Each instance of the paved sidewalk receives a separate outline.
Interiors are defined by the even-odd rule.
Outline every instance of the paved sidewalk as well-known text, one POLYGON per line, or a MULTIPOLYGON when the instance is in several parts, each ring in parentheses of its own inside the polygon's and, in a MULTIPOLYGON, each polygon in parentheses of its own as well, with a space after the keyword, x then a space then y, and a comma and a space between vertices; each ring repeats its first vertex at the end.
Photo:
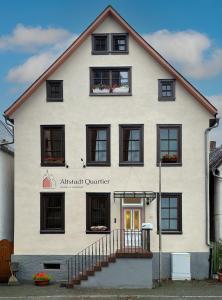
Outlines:
POLYGON ((202 281, 180 282, 171 282, 173 281, 164 282, 161 287, 157 287, 152 289, 84 289, 80 287, 72 289, 62 288, 57 284, 52 284, 46 287, 39 287, 32 284, 22 284, 18 286, 14 286, 0 285, 0 300, 26 299, 27 300, 49 300, 53 299, 57 300, 82 299, 86 300, 88 299, 109 300, 113 299, 130 300, 142 299, 157 300, 171 299, 175 300, 186 299, 199 300, 204 299, 209 300, 222 299, 222 284, 212 280, 213 281, 202 281))

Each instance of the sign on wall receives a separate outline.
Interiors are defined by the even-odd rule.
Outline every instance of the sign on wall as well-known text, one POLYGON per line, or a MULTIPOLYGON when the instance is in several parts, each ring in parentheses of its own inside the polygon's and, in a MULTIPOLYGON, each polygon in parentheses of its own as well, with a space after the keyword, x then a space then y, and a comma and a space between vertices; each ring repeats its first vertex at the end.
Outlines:
POLYGON ((106 178, 74 178, 64 177, 56 179, 55 179, 54 175, 50 174, 47 169, 47 173, 43 176, 42 183, 42 188, 46 189, 65 188, 81 188, 89 186, 107 185, 110 184, 110 179, 106 178))

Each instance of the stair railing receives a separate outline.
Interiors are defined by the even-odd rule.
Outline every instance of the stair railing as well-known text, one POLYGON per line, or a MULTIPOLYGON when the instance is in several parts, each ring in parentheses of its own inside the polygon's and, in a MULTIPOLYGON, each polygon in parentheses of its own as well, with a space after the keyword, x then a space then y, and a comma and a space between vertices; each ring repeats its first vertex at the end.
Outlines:
POLYGON ((115 229, 110 232, 104 233, 102 237, 74 255, 74 257, 69 258, 67 262, 68 266, 68 282, 71 286, 76 279, 77 281, 85 278, 92 273, 97 270, 101 269, 102 266, 106 266, 111 261, 117 257, 122 257, 125 255, 135 254, 138 253, 142 254, 150 252, 150 231, 144 230, 141 231, 137 230, 133 230, 115 229))

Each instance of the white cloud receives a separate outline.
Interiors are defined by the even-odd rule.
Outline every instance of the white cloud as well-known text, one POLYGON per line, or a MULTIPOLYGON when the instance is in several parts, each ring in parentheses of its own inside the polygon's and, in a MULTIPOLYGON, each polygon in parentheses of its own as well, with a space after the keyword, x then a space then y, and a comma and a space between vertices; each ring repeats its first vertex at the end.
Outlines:
POLYGON ((217 75, 222 72, 222 49, 218 48, 215 48, 213 43, 207 35, 192 30, 173 32, 165 29, 149 34, 145 34, 143 37, 165 58, 177 68, 185 75, 190 77, 194 79, 204 79, 212 77, 217 75))
POLYGON ((35 80, 45 71, 72 42, 76 39, 77 35, 75 35, 71 37, 73 38, 68 38, 67 40, 63 42, 57 43, 52 47, 48 48, 48 50, 43 51, 39 54, 33 55, 30 57, 22 64, 14 67, 9 70, 6 76, 7 81, 11 82, 16 83, 24 84, 33 82, 35 80))
MULTIPOLYGON (((219 95, 215 95, 207 97, 212 104, 218 109, 218 117, 222 118, 222 94, 217 94, 219 95)), ((215 140, 217 142, 217 146, 221 145, 222 143, 222 121, 220 118, 220 122, 219 127, 218 127, 210 132, 210 140, 215 140)))
POLYGON ((0 36, 0 50, 26 51, 35 51, 42 47, 50 45, 67 40, 71 36, 70 32, 61 28, 43 28, 39 26, 37 27, 25 26, 22 24, 18 24, 14 29, 11 34, 4 36, 0 36))
POLYGON ((38 78, 45 69, 55 60, 55 56, 50 52, 46 52, 39 55, 35 55, 30 57, 25 63, 19 66, 10 69, 7 75, 7 80, 11 82, 18 83, 24 83, 33 81, 38 78))

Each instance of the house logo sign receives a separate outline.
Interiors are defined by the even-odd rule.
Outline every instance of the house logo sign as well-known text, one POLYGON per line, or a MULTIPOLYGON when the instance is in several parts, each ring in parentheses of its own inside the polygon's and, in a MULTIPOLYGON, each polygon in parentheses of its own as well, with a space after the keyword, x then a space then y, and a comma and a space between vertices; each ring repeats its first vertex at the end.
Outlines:
POLYGON ((49 174, 47 169, 45 176, 44 174, 42 182, 42 187, 45 189, 52 189, 56 188, 56 182, 53 175, 49 174))

